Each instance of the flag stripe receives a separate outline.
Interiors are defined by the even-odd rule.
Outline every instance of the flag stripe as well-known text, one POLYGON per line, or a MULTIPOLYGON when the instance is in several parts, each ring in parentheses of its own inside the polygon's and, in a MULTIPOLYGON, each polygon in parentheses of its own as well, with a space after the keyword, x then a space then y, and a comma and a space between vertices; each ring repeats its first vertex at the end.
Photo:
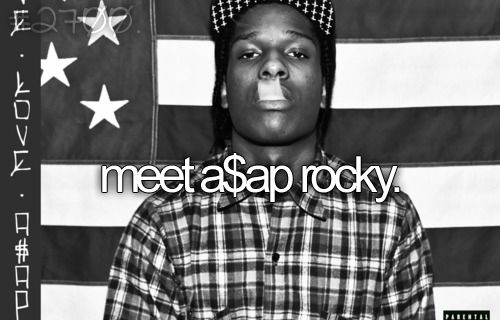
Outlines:
POLYGON ((367 163, 420 165, 429 164, 435 165, 460 164, 500 163, 500 149, 497 142, 500 135, 499 121, 500 117, 500 106, 469 106, 467 107, 438 107, 398 109, 333 110, 331 117, 330 128, 325 143, 326 149, 347 161, 352 161, 355 155, 361 155, 367 163))
POLYGON ((416 207, 425 228, 440 228, 494 226, 500 226, 500 216, 497 211, 500 206, 500 197, 493 195, 500 195, 500 184, 498 183, 500 175, 500 165, 483 166, 462 166, 405 168, 400 166, 393 185, 399 186, 410 196, 416 207))
MULTIPOLYGON (((59 165, 41 165, 41 225, 82 226, 125 226, 129 221, 133 213, 147 196, 140 193, 133 193, 130 188, 126 187, 124 193, 120 194, 116 192, 116 181, 109 179, 109 193, 101 193, 100 173, 101 165, 59 165)), ((126 175, 124 181, 125 186, 130 186, 129 175, 126 175)))
MULTIPOLYGON (((389 3, 383 0, 366 1, 360 0, 335 0, 336 16, 336 31, 338 39, 378 39, 405 38, 462 37, 491 36, 500 34, 500 23, 497 17, 500 7, 500 3, 495 0, 469 1, 465 0, 429 0, 393 1, 389 3)), ((210 0, 184 0, 182 1, 156 1, 156 9, 158 18, 156 20, 158 33, 173 35, 208 35, 210 0)))
POLYGON ((436 319, 440 320, 443 319, 443 310, 490 310, 491 319, 498 319, 498 315, 500 315, 500 305, 498 302, 500 295, 500 286, 479 286, 475 287, 434 287, 434 295, 436 311, 436 319))
POLYGON ((489 282, 495 283, 500 283, 500 246, 491 245, 486 247, 484 243, 500 243, 500 227, 481 227, 477 228, 447 228, 425 229, 429 238, 432 253, 434 276, 435 284, 478 283, 483 284, 489 282))
MULTIPOLYGON (((333 108, 370 108, 381 107, 388 108, 469 105, 500 105, 500 72, 491 72, 492 65, 500 68, 500 41, 447 41, 442 42, 351 44, 338 44, 337 49, 337 67, 333 101, 333 108)), ((157 48, 158 60, 158 100, 160 105, 211 105, 214 77, 213 43, 209 41, 195 40, 159 40, 157 48)))
POLYGON ((113 257, 123 230, 123 227, 70 227, 66 226, 62 227, 42 226, 41 239, 42 282, 81 283, 106 283, 113 257))
MULTIPOLYGON (((122 227, 78 227, 42 226, 42 276, 43 282, 71 283, 106 283, 111 262, 123 229, 122 227)), ((426 229, 430 241, 434 266, 435 282, 439 284, 453 284, 462 283, 473 284, 491 282, 500 283, 500 246, 485 246, 484 243, 500 243, 500 227, 481 227, 479 228, 438 228, 426 229)))
MULTIPOLYGON (((392 186, 397 186, 410 195, 426 228, 500 226, 500 216, 497 211, 500 206, 500 197, 492 196, 500 194, 500 186, 498 182, 500 175, 500 165, 468 166, 399 168, 392 186)), ((100 166, 58 165, 41 165, 41 225, 78 226, 126 226, 136 208, 148 195, 140 193, 132 193, 130 176, 125 174, 123 194, 116 193, 116 182, 114 174, 109 179, 109 192, 105 194, 100 192, 100 166)))
MULTIPOLYGON (((497 140, 500 135, 500 127, 497 122, 500 117, 500 106, 469 106, 465 107, 443 107, 388 109, 333 109, 325 146, 328 151, 348 161, 352 161, 355 155, 362 155, 365 163, 411 165, 480 164, 500 162, 500 150, 497 146, 497 140)), ((162 163, 183 161, 188 156, 194 161, 200 161, 207 158, 213 139, 211 109, 197 106, 160 106, 158 112, 158 130, 156 138, 159 142, 157 148, 157 162, 162 163), (186 137, 190 137, 189 143, 184 142, 186 137)), ((61 159, 43 161, 43 163, 86 163, 82 160, 61 159)), ((117 159, 109 162, 127 163, 127 161, 117 159)), ((88 163, 99 162, 95 160, 88 163)), ((149 162, 145 160, 139 163, 149 162)))
MULTIPOLYGON (((450 164, 500 162, 500 150, 497 146, 497 140, 500 135, 500 127, 497 122, 500 117, 500 106, 470 106, 468 107, 442 107, 391 109, 334 109, 331 116, 330 127, 325 144, 326 150, 348 161, 354 160, 354 155, 362 155, 365 163, 418 165, 427 164, 450 164)), ((204 160, 213 141, 210 108, 179 106, 159 106, 159 132, 158 161, 179 160, 189 156, 193 160, 204 160), (191 137, 189 143, 182 143, 187 136, 191 137)))
POLYGON ((172 160, 177 161, 190 157, 191 160, 202 161, 208 158, 210 149, 213 144, 213 123, 211 114, 212 108, 196 106, 160 106, 158 113, 159 124, 158 131, 158 140, 162 142, 158 144, 157 151, 157 159, 161 162, 166 160, 167 162, 172 160), (189 142, 186 142, 186 137, 189 137, 189 142))
POLYGON ((107 286, 59 285, 50 284, 41 284, 41 315, 40 319, 45 320, 92 320, 103 319, 105 307, 107 286))

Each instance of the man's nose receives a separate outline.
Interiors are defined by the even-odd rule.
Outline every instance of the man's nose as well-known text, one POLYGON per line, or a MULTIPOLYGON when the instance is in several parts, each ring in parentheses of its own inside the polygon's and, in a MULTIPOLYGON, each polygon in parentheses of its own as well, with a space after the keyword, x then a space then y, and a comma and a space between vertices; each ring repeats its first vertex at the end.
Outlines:
POLYGON ((284 58, 280 56, 280 54, 276 52, 270 52, 265 58, 259 72, 259 79, 270 79, 279 78, 281 80, 287 79, 289 74, 286 64, 283 60, 284 58))

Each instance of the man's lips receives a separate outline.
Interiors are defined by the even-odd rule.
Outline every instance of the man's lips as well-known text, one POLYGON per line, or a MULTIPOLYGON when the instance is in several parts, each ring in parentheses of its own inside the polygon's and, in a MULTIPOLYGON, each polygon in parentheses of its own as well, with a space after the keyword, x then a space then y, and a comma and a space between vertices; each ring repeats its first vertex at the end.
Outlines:
POLYGON ((257 101, 257 106, 262 109, 268 111, 283 111, 289 108, 291 105, 290 101, 285 99, 281 99, 283 100, 261 100, 257 101))
POLYGON ((288 94, 286 92, 281 99, 256 99, 255 102, 258 107, 259 108, 263 110, 273 111, 282 111, 289 108, 292 104, 288 94))

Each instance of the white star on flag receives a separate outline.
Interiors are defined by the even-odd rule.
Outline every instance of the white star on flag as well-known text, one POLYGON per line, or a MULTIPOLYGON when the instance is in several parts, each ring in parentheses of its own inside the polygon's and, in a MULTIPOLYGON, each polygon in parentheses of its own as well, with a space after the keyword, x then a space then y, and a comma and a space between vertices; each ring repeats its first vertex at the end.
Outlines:
POLYGON ((80 101, 80 103, 87 107, 95 112, 90 124, 89 129, 91 129, 103 120, 106 120, 117 128, 121 128, 120 127, 115 115, 115 112, 129 102, 129 100, 121 100, 111 101, 107 90, 106 85, 103 85, 101 91, 99 101, 80 101))
POLYGON ((106 8, 104 4, 103 0, 101 0, 99 5, 98 12, 96 17, 78 17, 78 19, 87 25, 92 28, 91 34, 89 39, 88 46, 92 45, 96 41, 103 36, 107 38, 117 45, 120 45, 113 27, 125 19, 127 15, 113 16, 108 16, 106 8))
POLYGON ((41 87, 51 79, 55 78, 57 79, 68 87, 70 87, 69 82, 65 74, 64 69, 72 63, 77 59, 76 57, 68 58, 59 58, 54 45, 51 41, 48 51, 46 59, 41 59, 41 68, 43 71, 41 77, 41 87))

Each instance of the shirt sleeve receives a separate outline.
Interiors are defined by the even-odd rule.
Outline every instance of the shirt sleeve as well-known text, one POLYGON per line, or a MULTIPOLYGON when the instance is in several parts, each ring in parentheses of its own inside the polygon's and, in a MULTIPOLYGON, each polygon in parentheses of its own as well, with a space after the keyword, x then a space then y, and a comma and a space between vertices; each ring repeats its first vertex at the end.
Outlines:
POLYGON ((401 235, 393 256, 391 266, 386 274, 383 294, 382 296, 379 316, 378 320, 387 319, 435 319, 433 292, 433 279, 432 264, 430 246, 416 210, 408 197, 408 204, 401 228, 401 235))
POLYGON ((147 205, 143 205, 136 213, 125 230, 119 243, 110 272, 104 319, 177 319, 181 311, 182 303, 182 290, 180 290, 180 282, 176 280, 173 267, 167 256, 166 248, 160 232, 148 213, 147 205))

